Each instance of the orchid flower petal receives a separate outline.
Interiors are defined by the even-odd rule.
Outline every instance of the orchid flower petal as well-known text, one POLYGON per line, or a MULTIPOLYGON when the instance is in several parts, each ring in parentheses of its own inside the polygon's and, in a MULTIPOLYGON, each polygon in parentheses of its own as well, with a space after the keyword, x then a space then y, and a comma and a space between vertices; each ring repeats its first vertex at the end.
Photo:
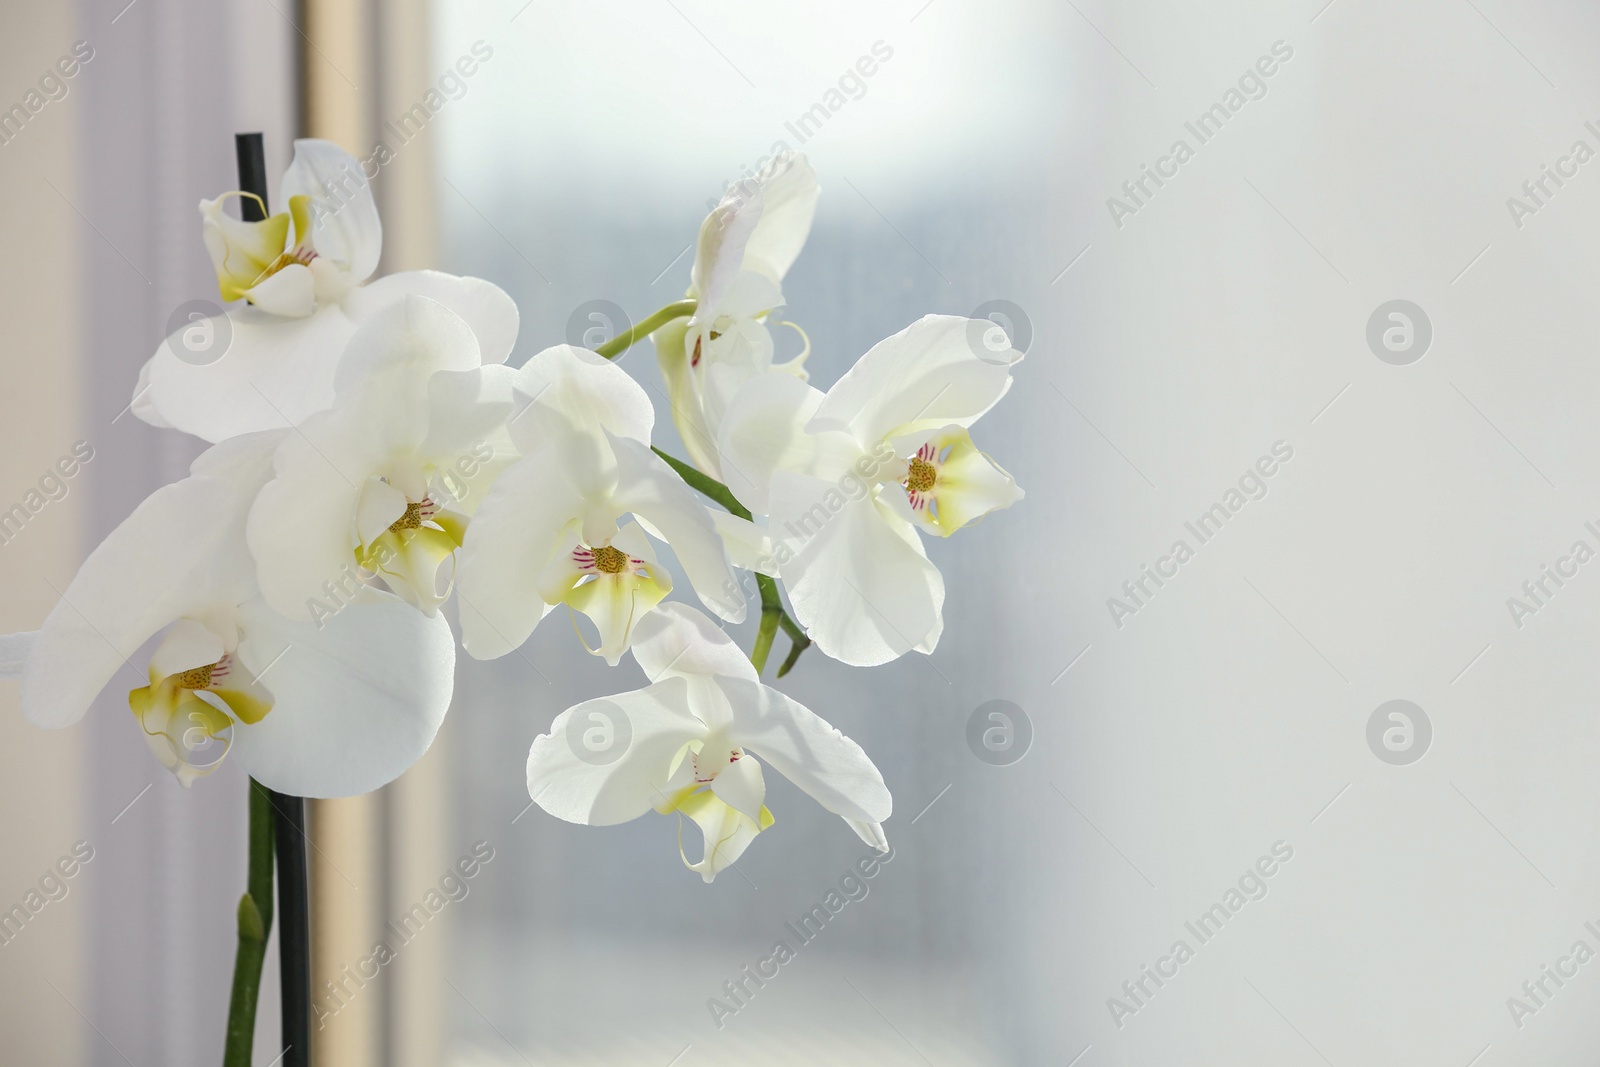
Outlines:
POLYGON ((914 453, 903 494, 886 490, 883 498, 900 517, 926 531, 944 537, 992 511, 1007 508, 1025 495, 1012 476, 976 447, 966 430, 951 427, 919 442, 914 439, 899 446, 914 453))
POLYGON ((603 826, 633 819, 648 810, 689 817, 701 830, 706 842, 702 860, 682 859, 708 882, 737 859, 759 834, 775 824, 766 806, 764 772, 757 755, 837 814, 864 840, 883 850, 888 847, 881 825, 893 806, 881 776, 858 746, 800 704, 762 685, 734 643, 705 615, 683 604, 666 604, 639 623, 633 648, 635 658, 653 680, 646 689, 583 703, 558 716, 549 733, 535 740, 528 761, 529 794, 548 812, 569 821, 603 826))
MULTIPOLYGON (((678 802, 674 809, 694 821, 704 836, 704 855, 701 861, 692 862, 683 854, 684 862, 689 869, 701 874, 705 883, 710 884, 718 873, 735 863, 760 833, 774 824, 774 817, 765 807, 761 808, 759 822, 728 804, 710 790, 701 790, 690 794, 678 802)), ((682 849, 680 832, 680 854, 682 849)))
POLYGON ((1012 348, 994 352, 980 341, 995 324, 948 315, 928 315, 873 347, 832 387, 806 427, 812 432, 846 430, 865 446, 888 437, 951 425, 966 427, 994 406, 1011 386, 1011 365, 1023 356, 1012 348))
POLYGON ((224 206, 229 198, 246 196, 241 193, 231 193, 213 200, 202 200, 199 206, 202 222, 202 237, 218 278, 220 294, 225 303, 239 299, 267 273, 285 252, 289 238, 290 218, 287 214, 275 215, 256 222, 245 222, 228 214, 224 206))
POLYGON ((686 744, 704 734, 704 726, 688 709, 687 684, 683 679, 669 679, 637 691, 583 702, 557 715, 548 732, 534 740, 527 762, 527 779, 530 797, 550 814, 565 821, 598 826, 620 824, 644 814, 663 801, 673 758, 686 744))
POLYGON ((711 783, 711 790, 717 798, 757 823, 760 819, 765 797, 765 786, 760 764, 754 757, 744 754, 732 760, 722 767, 711 783))
POLYGON ((636 626, 632 648, 633 656, 650 680, 656 682, 675 677, 723 676, 756 682, 757 675, 747 656, 722 629, 704 614, 684 604, 671 602, 661 605, 636 626))
POLYGON ((598 630, 599 646, 591 650, 614 667, 631 644, 634 627, 673 589, 670 575, 660 566, 648 541, 637 523, 631 522, 622 526, 606 546, 587 546, 574 537, 571 547, 551 560, 539 581, 545 601, 565 604, 587 616, 598 630), (601 564, 601 552, 609 553, 613 562, 609 567, 601 564))
POLYGON ((308 244, 320 256, 336 262, 356 283, 366 280, 378 266, 382 247, 382 229, 372 191, 358 160, 329 140, 297 139, 293 159, 282 180, 281 195, 285 203, 300 195, 310 198, 310 234, 296 234, 297 243, 308 244))
POLYGON ((736 568, 753 571, 774 577, 779 573, 771 537, 766 529, 750 521, 723 511, 712 509, 709 514, 728 554, 729 562, 736 568))
POLYGON ((479 278, 454 275, 432 270, 417 270, 388 275, 353 290, 344 301, 345 312, 356 323, 364 322, 382 309, 407 296, 425 297, 443 304, 467 323, 477 340, 483 365, 503 364, 511 352, 519 330, 520 316, 516 303, 498 286, 479 278))
POLYGON ((272 273, 240 293, 254 306, 273 315, 289 318, 303 318, 311 315, 318 309, 312 269, 300 263, 291 263, 272 273))
POLYGON ((785 152, 769 163, 758 180, 762 183, 763 203, 760 218, 744 247, 744 266, 764 273, 776 281, 782 279, 798 256, 810 232, 820 191, 816 174, 805 155, 785 152))
POLYGON ((155 425, 169 425, 212 442, 237 434, 294 425, 333 404, 335 374, 342 354, 360 325, 409 294, 435 299, 465 319, 477 339, 484 363, 500 363, 509 354, 519 325, 515 305, 505 293, 488 282, 427 271, 394 274, 354 291, 344 304, 321 306, 306 318, 285 318, 258 307, 237 307, 197 324, 188 324, 163 343, 143 369, 132 409, 138 417, 155 425), (183 333, 198 324, 214 336, 231 338, 219 357, 198 363, 184 359, 183 333))
POLYGON ((334 380, 335 395, 378 388, 400 391, 394 402, 405 404, 407 417, 425 405, 429 379, 436 371, 470 371, 481 367, 480 349, 475 335, 465 320, 437 300, 417 295, 408 295, 379 309, 354 332, 339 361, 334 380))
POLYGON ((859 745, 810 710, 777 690, 747 680, 725 679, 721 682, 735 716, 731 730, 741 746, 759 757, 828 810, 848 820, 883 823, 892 813, 892 798, 880 772, 859 745))
POLYGON ((636 513, 667 539, 701 601, 721 617, 732 622, 743 621, 747 604, 740 593, 726 551, 706 506, 677 474, 646 447, 629 438, 612 437, 611 442, 617 461, 618 482, 613 498, 617 511, 636 513))
POLYGON ((463 647, 476 659, 497 659, 521 645, 552 606, 540 595, 540 578, 554 556, 567 545, 567 529, 583 506, 583 494, 574 486, 553 451, 544 450, 514 462, 500 476, 477 511, 465 537, 459 559, 458 590, 463 647))
POLYGON ((579 431, 601 436, 607 433, 649 445, 654 421, 654 408, 643 387, 622 369, 594 352, 561 344, 537 353, 517 371, 514 384, 519 397, 511 425, 513 438, 524 452, 531 452, 547 442, 552 434, 579 431))
POLYGON ((0 679, 20 679, 25 668, 28 658, 39 635, 39 631, 25 631, 0 636, 0 679))
POLYGON ((793 556, 781 564, 781 571, 797 620, 823 653, 849 664, 865 667, 887 662, 911 650, 932 652, 942 631, 943 578, 927 557, 915 529, 872 496, 852 502, 840 496, 837 510, 827 505, 833 485, 783 470, 774 478, 772 529, 786 531, 793 556))
POLYGON ((157 490, 141 504, 88 556, 41 628, 21 678, 21 706, 29 720, 48 729, 78 722, 100 691, 144 642, 173 621, 241 600, 251 586, 249 558, 241 550, 243 516, 256 487, 266 478, 272 453, 283 435, 258 433, 214 447, 195 462, 191 476, 157 490))
POLYGON ((788 373, 772 372, 750 381, 735 397, 721 426, 719 442, 725 485, 755 514, 768 514, 772 509, 770 498, 773 475, 782 470, 833 480, 842 477, 862 455, 862 449, 850 435, 841 432, 811 433, 805 429, 824 400, 824 394, 788 373))
POLYGON ((371 791, 394 779, 428 750, 449 707, 454 679, 454 640, 443 616, 425 617, 393 597, 371 589, 320 626, 284 620, 258 599, 240 607, 243 638, 237 655, 273 693, 273 710, 258 722, 233 727, 233 757, 256 779, 279 792, 312 797, 349 796, 371 791))

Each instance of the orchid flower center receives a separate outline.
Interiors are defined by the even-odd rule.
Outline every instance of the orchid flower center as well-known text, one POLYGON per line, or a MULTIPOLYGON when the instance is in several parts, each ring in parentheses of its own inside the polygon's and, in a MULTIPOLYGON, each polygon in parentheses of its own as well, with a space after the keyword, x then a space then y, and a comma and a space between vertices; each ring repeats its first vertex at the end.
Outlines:
POLYGON ((399 533, 405 530, 419 529, 423 524, 423 502, 408 501, 403 515, 390 524, 389 531, 399 533))
POLYGON ((400 534, 406 531, 420 529, 439 512, 439 506, 426 496, 420 501, 408 501, 404 513, 390 524, 388 528, 389 532, 400 534))
POLYGON ((595 569, 606 574, 620 574, 626 569, 629 563, 629 556, 621 550, 609 545, 605 545, 592 549, 592 560, 595 569))
POLYGON ((214 673, 220 662, 216 664, 211 664, 189 669, 182 672, 177 676, 176 683, 179 688, 190 690, 204 690, 210 688, 214 673))
POLYGON ((935 486, 937 479, 937 468, 919 453, 909 461, 908 474, 903 484, 909 493, 916 494, 926 493, 935 486))
POLYGON ((695 782, 703 784, 713 781, 722 770, 744 756, 741 748, 734 748, 723 758, 712 752, 703 749, 700 753, 690 752, 695 782))
POLYGON ((253 285, 257 285, 290 265, 298 264, 309 266, 312 260, 316 258, 316 254, 310 247, 300 245, 279 255, 255 280, 253 285))
MULTIPOLYGON (((702 356, 702 337, 696 337, 695 343, 690 362, 691 367, 697 367, 701 360, 702 356)), ((713 329, 709 331, 709 340, 714 341, 718 340, 722 335, 720 331, 713 329)))

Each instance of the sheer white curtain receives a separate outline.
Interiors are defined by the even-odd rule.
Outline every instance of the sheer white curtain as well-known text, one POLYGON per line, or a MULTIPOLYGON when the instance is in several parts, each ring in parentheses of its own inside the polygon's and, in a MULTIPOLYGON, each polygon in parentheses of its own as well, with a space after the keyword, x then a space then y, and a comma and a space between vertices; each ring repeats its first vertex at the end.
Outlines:
MULTIPOLYGON (((125 0, 8 10, 4 45, 8 109, 65 55, 92 56, 0 151, 8 283, 0 302, 5 331, 3 436, 7 506, 39 480, 40 472, 82 440, 94 456, 0 553, 9 630, 36 627, 89 548, 155 487, 181 475, 200 445, 150 428, 125 412, 141 365, 165 336, 169 316, 184 301, 216 293, 194 210, 200 198, 235 186, 232 134, 243 129, 265 130, 273 167, 280 170, 290 155, 295 31, 268 3, 125 0)), ((186 793, 150 757, 119 694, 145 683, 130 666, 80 725, 49 736, 19 721, 12 694, 6 698, 6 831, 0 839, 0 898, 17 902, 75 842, 85 842, 94 856, 0 955, 0 980, 9 991, 0 1010, 0 1058, 9 1063, 214 1064, 220 1055, 244 861, 244 778, 230 767, 186 793)), ((272 964, 263 992, 264 1032, 276 1028, 276 971, 272 964)))

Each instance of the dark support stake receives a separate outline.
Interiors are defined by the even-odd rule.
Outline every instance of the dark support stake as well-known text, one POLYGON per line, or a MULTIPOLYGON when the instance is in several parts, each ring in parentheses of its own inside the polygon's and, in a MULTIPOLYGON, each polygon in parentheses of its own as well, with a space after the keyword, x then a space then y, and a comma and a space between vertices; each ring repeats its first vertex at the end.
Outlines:
MULTIPOLYGON (((282 1014, 282 1038, 285 1050, 280 1067, 310 1067, 310 925, 305 810, 304 799, 268 790, 275 815, 282 1014)), ((267 183, 262 133, 236 134, 236 152, 240 191, 255 194, 259 202, 248 197, 240 200, 243 221, 260 221, 267 217, 267 183)))
POLYGON ((310 1067, 310 985, 311 987, 309 897, 306 852, 305 801, 300 797, 271 792, 271 798, 277 813, 276 830, 282 1018, 282 1040, 286 1050, 281 1067, 310 1067))

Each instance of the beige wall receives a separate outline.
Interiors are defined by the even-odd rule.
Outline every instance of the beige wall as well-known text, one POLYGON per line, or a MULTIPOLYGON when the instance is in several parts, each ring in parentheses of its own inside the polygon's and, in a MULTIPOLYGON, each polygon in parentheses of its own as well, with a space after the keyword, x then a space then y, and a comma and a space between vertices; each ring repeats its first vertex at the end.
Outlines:
MULTIPOLYGON (((92 63, 71 81, 67 98, 46 105, 12 142, 0 147, 0 227, 9 253, 0 258, 0 340, 5 387, 0 390, 0 427, 4 427, 4 447, 0 449, 0 511, 14 505, 83 434, 78 351, 78 219, 68 201, 79 202, 74 139, 80 82, 93 74, 92 63)), ((68 896, 44 907, 12 942, 0 945, 0 1063, 80 1063, 92 1035, 75 1011, 86 1006, 84 970, 87 885, 102 872, 91 862, 70 881, 68 896)), ((52 865, 81 837, 82 740, 79 731, 41 732, 22 721, 15 685, 0 686, 0 809, 8 813, 0 843, 0 912, 20 903, 52 865)), ((14 539, 0 547, 0 630, 34 628, 56 598, 48 582, 61 587, 72 576, 84 517, 82 484, 71 484, 67 497, 44 507, 14 539)), ((0 107, 16 104, 77 38, 72 4, 18 6, 8 12, 6 32, 0 35, 0 107)))

